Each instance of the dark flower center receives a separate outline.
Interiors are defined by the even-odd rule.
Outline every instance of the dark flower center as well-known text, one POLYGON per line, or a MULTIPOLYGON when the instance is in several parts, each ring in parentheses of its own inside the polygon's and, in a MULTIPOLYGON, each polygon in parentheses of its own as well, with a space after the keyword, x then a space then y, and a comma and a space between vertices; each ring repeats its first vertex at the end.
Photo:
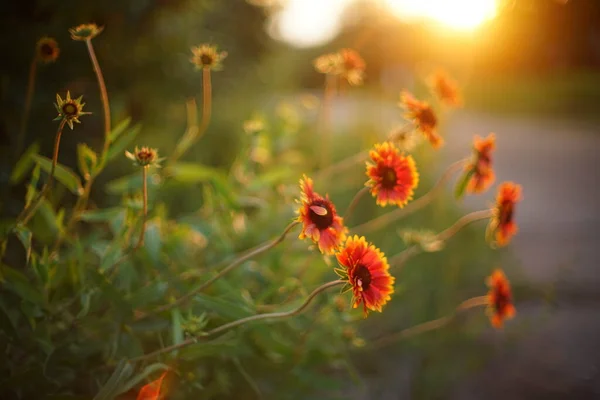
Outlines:
POLYGON ((209 66, 213 64, 214 60, 213 56, 212 56, 208 54, 202 54, 200 57, 200 59, 201 63, 205 66, 209 66))
POLYGON ((137 157, 140 161, 147 162, 151 162, 154 157, 153 153, 150 151, 144 150, 142 150, 138 152, 137 157))
POLYGON ((71 103, 67 103, 62 106, 62 108, 63 114, 67 117, 76 117, 78 113, 78 110, 75 104, 71 103))
POLYGON ((390 167, 384 167, 381 171, 381 185, 386 189, 391 189, 395 187, 397 183, 397 177, 396 173, 394 169, 390 167))
POLYGON ((372 280, 372 278, 371 274, 369 270, 365 265, 359 264, 356 268, 354 273, 355 283, 357 283, 360 281, 361 286, 363 290, 367 290, 369 287, 372 280))
POLYGON ((316 225, 319 230, 324 230, 328 228, 332 225, 334 217, 333 212, 330 206, 327 201, 323 200, 316 200, 311 203, 311 206, 316 206, 324 208, 328 212, 324 215, 320 215, 311 209, 310 209, 309 213, 309 217, 312 222, 316 225))
POLYGON ((437 124, 437 119, 431 107, 426 107, 422 109, 421 109, 419 113, 418 119, 420 124, 424 126, 435 127, 437 124))
POLYGON ((495 312, 501 315, 505 314, 506 310, 511 303, 511 299, 509 294, 504 287, 500 287, 495 289, 494 296, 494 306, 495 312))
POLYGON ((505 225, 511 223, 511 222, 513 218, 513 214, 514 210, 512 202, 505 202, 501 205, 500 210, 499 221, 500 225, 505 225))
POLYGON ((40 51, 43 56, 49 56, 53 55, 54 51, 54 47, 49 44, 45 43, 41 45, 40 51))

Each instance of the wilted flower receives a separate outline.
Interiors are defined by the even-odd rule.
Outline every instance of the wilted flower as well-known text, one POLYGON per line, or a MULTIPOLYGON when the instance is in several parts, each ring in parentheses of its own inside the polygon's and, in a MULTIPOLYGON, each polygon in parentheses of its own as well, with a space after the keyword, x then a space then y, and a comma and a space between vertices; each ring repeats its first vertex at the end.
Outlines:
POLYGON ((76 27, 69 29, 70 34, 72 39, 75 40, 84 41, 93 39, 103 31, 104 27, 99 27, 94 23, 89 24, 82 24, 76 27))
POLYGON ((82 110, 85 104, 81 102, 82 96, 76 99, 71 99, 70 93, 68 90, 67 93, 66 98, 63 100, 57 93, 56 97, 57 101, 55 105, 58 115, 54 120, 60 120, 64 119, 71 129, 73 129, 73 122, 80 123, 79 117, 83 115, 90 114, 92 113, 88 112, 83 112, 82 110))
POLYGON ((164 159, 158 157, 158 153, 157 149, 153 149, 145 146, 140 148, 136 146, 133 153, 125 150, 126 157, 133 161, 135 165, 143 167, 152 166, 160 167, 159 163, 164 159))
POLYGON ((404 90, 401 94, 400 106, 406 110, 405 118, 413 122, 419 131, 424 135, 434 148, 438 148, 443 144, 443 140, 437 132, 437 125, 438 123, 436 115, 431 107, 428 103, 417 100, 413 95, 404 90))
POLYGON ((168 371, 165 371, 158 379, 147 384, 141 388, 139 394, 138 392, 137 400, 158 400, 163 397, 161 394, 161 390, 163 381, 168 371))
POLYGON ((332 254, 342 243, 346 236, 347 230, 343 223, 343 218, 337 214, 335 207, 328 197, 323 197, 313 191, 313 180, 304 176, 300 181, 300 185, 302 193, 300 202, 301 204, 297 212, 299 215, 297 220, 303 224, 302 231, 299 236, 302 240, 307 237, 317 244, 321 252, 325 254, 332 254))
POLYGON ((373 245, 367 242, 364 237, 360 237, 356 236, 348 238, 343 248, 337 252, 336 257, 342 268, 336 271, 342 276, 342 279, 347 279, 348 284, 353 292, 353 307, 356 308, 362 303, 365 318, 370 310, 381 312, 382 306, 386 304, 394 290, 393 286, 394 282, 394 278, 389 274, 389 265, 383 253, 373 245))
POLYGON ((365 185, 371 188, 370 191, 375 198, 378 205, 385 206, 389 203, 402 207, 413 197, 414 191, 418 184, 419 177, 414 160, 410 155, 406 156, 400 153, 393 143, 389 142, 375 145, 375 149, 370 151, 370 157, 373 163, 366 162, 366 173, 369 179, 365 185))
POLYGON ((496 328, 501 328, 505 320, 512 318, 516 313, 516 311, 512 301, 512 296, 510 284, 501 270, 495 270, 487 280, 487 283, 489 287, 488 297, 488 311, 492 325, 496 328))
POLYGON ((442 70, 439 70, 431 75, 428 82, 431 90, 436 97, 443 103, 451 107, 458 107, 462 106, 462 98, 457 84, 454 80, 450 78, 446 72, 442 70))
POLYGON ((475 136, 473 146, 473 158, 470 164, 466 166, 466 173, 470 175, 467 191, 473 193, 480 193, 486 190, 495 181, 495 175, 492 166, 492 159, 491 154, 495 147, 495 135, 491 133, 484 139, 477 135, 475 136))
POLYGON ((364 61, 360 55, 354 50, 345 48, 339 51, 342 61, 342 67, 341 76, 347 80, 351 85, 358 85, 362 84, 364 77, 364 73, 366 65, 364 61))
POLYGON ((57 41, 55 39, 48 37, 43 37, 37 42, 36 49, 36 55, 38 59, 45 63, 50 63, 56 61, 60 53, 57 41))
POLYGON ((388 137, 390 142, 393 142, 400 151, 411 152, 416 146, 419 142, 420 137, 412 130, 407 130, 405 126, 401 126, 393 129, 390 133, 388 137))
POLYGON ((515 204, 521 200, 521 186, 511 182, 503 182, 499 188, 495 207, 493 210, 493 215, 488 226, 488 235, 494 235, 496 245, 503 246, 509 243, 512 237, 517 233, 518 228, 514 220, 515 204))
POLYGON ((227 56, 227 52, 223 51, 220 53, 215 45, 205 44, 201 44, 203 45, 192 47, 191 49, 193 56, 189 59, 195 66, 197 70, 207 69, 218 70, 222 69, 222 60, 227 56))

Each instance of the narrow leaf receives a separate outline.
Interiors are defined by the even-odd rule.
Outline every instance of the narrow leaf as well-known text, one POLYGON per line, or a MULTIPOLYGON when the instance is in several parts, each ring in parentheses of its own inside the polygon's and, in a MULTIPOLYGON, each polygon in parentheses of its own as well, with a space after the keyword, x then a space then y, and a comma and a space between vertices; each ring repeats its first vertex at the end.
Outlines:
POLYGON ((32 232, 25 227, 20 226, 15 229, 16 235, 24 246, 26 253, 26 264, 28 264, 30 259, 31 254, 32 242, 32 232))
POLYGON ((36 141, 28 147, 20 158, 16 163, 11 173, 10 180, 10 184, 16 184, 22 181, 25 177, 27 173, 34 164, 33 155, 38 153, 40 148, 39 142, 36 141))
POLYGON ((78 163, 79 169, 84 178, 84 179, 88 180, 97 164, 97 156, 95 152, 89 147, 85 144, 81 143, 77 145, 78 163))
POLYGON ((465 192, 469 182, 474 173, 474 169, 470 169, 464 173, 457 183, 454 194, 455 198, 459 199, 462 198, 465 192))
POLYGON ((176 163, 168 168, 167 172, 177 180, 184 183, 195 183, 208 181, 222 173, 214 168, 198 164, 190 163, 176 163))
POLYGON ((106 184, 106 191, 111 194, 119 194, 126 193, 135 192, 140 190, 142 186, 142 179, 141 174, 137 173, 131 175, 125 176, 111 181, 106 184))
POLYGON ((124 131, 129 127, 131 120, 132 119, 128 117, 122 121, 115 127, 112 130, 109 134, 109 139, 111 143, 117 140, 124 131))
MULTIPOLYGON (((81 195, 83 192, 83 188, 80 181, 79 177, 69 168, 58 163, 56 166, 54 175, 56 180, 62 184, 74 194, 77 195, 81 195)), ((50 173, 52 166, 52 160, 40 155, 33 155, 34 160, 36 161, 45 172, 50 173)))
POLYGON ((110 161, 118 155, 123 155, 125 150, 131 143, 136 137, 139 133, 141 129, 141 125, 138 124, 122 135, 119 139, 112 143, 109 149, 107 154, 106 161, 110 161))
POLYGON ((109 222, 118 217, 124 210, 118 206, 113 208, 102 209, 83 211, 78 218, 86 222, 109 222))
POLYGON ((177 307, 171 310, 172 330, 173 344, 178 344, 182 342, 184 338, 183 330, 181 324, 182 320, 181 313, 177 307))
POLYGON ((28 184, 25 199, 25 207, 29 207, 35 196, 37 192, 37 184, 39 180, 40 174, 40 165, 37 163, 33 170, 30 181, 29 186, 28 184))

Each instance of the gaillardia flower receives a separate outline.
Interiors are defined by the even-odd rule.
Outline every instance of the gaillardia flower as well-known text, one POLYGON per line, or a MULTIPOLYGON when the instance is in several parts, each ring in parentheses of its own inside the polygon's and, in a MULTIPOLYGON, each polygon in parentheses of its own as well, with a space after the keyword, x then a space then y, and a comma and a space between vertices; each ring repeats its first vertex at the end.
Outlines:
POLYGON ((203 45, 192 47, 191 50, 193 55, 189 60, 196 66, 194 67, 198 70, 206 69, 219 70, 222 68, 222 60, 227 56, 227 52, 223 51, 219 52, 216 46, 207 44, 201 44, 203 45))
POLYGON ((443 144, 443 140, 437 132, 437 127, 438 123, 436 115, 431 107, 428 103, 417 100, 413 95, 406 91, 402 91, 401 94, 400 106, 406 110, 405 118, 413 122, 419 131, 424 135, 434 148, 438 148, 443 144))
POLYGON ((347 230, 343 223, 343 218, 338 215, 334 206, 327 196, 325 198, 313 191, 313 180, 304 175, 300 182, 301 191, 302 191, 300 202, 301 204, 297 212, 299 215, 297 220, 303 224, 302 231, 299 236, 302 240, 307 237, 317 244, 321 252, 325 254, 333 254, 337 248, 341 245, 346 236, 347 230))
POLYGON ((512 318, 516 313, 516 311, 512 301, 512 296, 510 284, 501 270, 495 270, 487 280, 487 283, 490 289, 487 296, 488 304, 488 311, 492 325, 496 328, 501 328, 505 320, 512 318))
POLYGON ((55 39, 48 37, 43 37, 37 42, 36 49, 36 55, 38 59, 45 63, 50 63, 56 61, 60 53, 57 41, 55 39))
POLYGON ((351 49, 346 48, 339 51, 341 58, 342 65, 342 70, 341 75, 347 80, 350 85, 358 85, 362 84, 364 77, 365 63, 363 59, 356 51, 351 49))
POLYGON ((449 77, 447 73, 443 70, 439 70, 434 73, 431 76, 428 83, 433 94, 443 103, 450 107, 458 107, 462 106, 462 98, 457 83, 449 77))
POLYGON ((67 93, 66 98, 63 100, 57 93, 56 97, 57 101, 55 105, 58 115, 54 120, 60 120, 64 119, 71 129, 73 129, 73 122, 80 123, 79 117, 86 114, 92 114, 89 112, 83 112, 82 110, 85 104, 81 102, 82 96, 76 99, 71 99, 70 93, 68 90, 67 93))
POLYGON ((126 157, 135 162, 134 164, 142 167, 153 166, 160 167, 159 163, 164 159, 158 157, 158 150, 147 147, 143 147, 139 148, 136 146, 133 153, 126 151, 125 153, 126 157))
POLYGON ((73 28, 70 28, 69 31, 73 40, 84 41, 93 39, 103 31, 104 27, 98 27, 96 24, 93 23, 89 24, 83 24, 73 28))
POLYGON ((503 246, 509 243, 512 237, 517 233, 518 229, 514 219, 515 206, 517 202, 521 200, 521 186, 511 182, 504 182, 499 187, 495 206, 493 210, 493 215, 488 226, 488 235, 494 235, 496 245, 503 246))
POLYGON ((466 167, 466 171, 470 176, 467 188, 467 191, 471 193, 480 193, 488 189, 495 179, 495 175, 492 166, 492 159, 491 154, 495 147, 495 135, 491 132, 486 138, 482 138, 476 135, 473 144, 473 157, 471 162, 466 167))
POLYGON ((406 156, 400 153, 394 144, 390 142, 383 142, 385 143, 375 145, 375 149, 370 151, 370 157, 373 163, 367 162, 366 173, 369 178, 365 186, 370 187, 370 192, 375 198, 378 205, 385 206, 388 204, 394 204, 402 208, 413 197, 414 191, 418 184, 419 177, 414 160, 410 155, 406 156))
POLYGON ((344 61, 340 53, 329 53, 320 56, 315 59, 313 63, 315 68, 317 72, 324 74, 328 74, 337 75, 341 74, 342 70, 342 66, 344 61))
POLYGON ((342 269, 335 269, 343 279, 347 279, 348 284, 353 292, 353 307, 357 308, 362 302, 365 318, 370 310, 381 312, 382 306, 386 304, 394 290, 393 286, 395 279, 389 274, 389 265, 383 253, 373 245, 367 242, 364 237, 355 236, 348 238, 344 246, 336 253, 336 257, 342 269))

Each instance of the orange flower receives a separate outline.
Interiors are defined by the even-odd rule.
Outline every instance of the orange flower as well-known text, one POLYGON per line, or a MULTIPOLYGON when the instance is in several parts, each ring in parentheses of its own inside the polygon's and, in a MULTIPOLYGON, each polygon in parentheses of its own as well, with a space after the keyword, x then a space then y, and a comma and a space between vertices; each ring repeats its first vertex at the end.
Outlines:
POLYGON ((370 310, 382 312, 382 306, 386 304, 394 290, 393 286, 395 279, 389 273, 389 265, 383 253, 373 245, 367 242, 364 237, 355 236, 349 237, 344 246, 336 255, 337 260, 342 267, 342 269, 338 271, 343 278, 347 280, 353 292, 353 307, 356 308, 362 303, 365 318, 370 310))
POLYGON ((509 281, 506 278, 503 272, 499 269, 494 271, 487 281, 487 283, 490 288, 488 295, 488 313, 489 313, 492 325, 497 328, 502 328, 504 320, 512 318, 517 313, 512 302, 512 295, 509 281))
POLYGON ((407 91, 402 91, 401 93, 400 106, 406 110, 405 118, 406 118, 414 123, 419 131, 424 135, 434 148, 438 148, 443 144, 443 140, 437 132, 437 127, 438 123, 437 118, 432 108, 428 103, 417 100, 412 94, 407 91))
POLYGON ((351 49, 346 48, 340 50, 339 54, 341 55, 342 65, 342 76, 352 85, 358 85, 362 84, 364 77, 364 73, 366 65, 362 57, 356 51, 351 49))
POLYGON ((297 212, 299 215, 297 220, 303 224, 302 231, 299 236, 302 240, 307 237, 317 244, 321 252, 325 254, 333 254, 345 239, 347 230, 343 223, 343 218, 338 215, 334 206, 327 196, 325 198, 313 191, 313 181, 304 175, 300 181, 300 185, 302 193, 300 202, 301 204, 297 212))
POLYGON ((488 227, 488 232, 495 235, 495 244, 502 246, 508 244, 512 236, 516 234, 518 230, 516 223, 513 221, 515 208, 516 203, 521 200, 521 186, 511 182, 505 182, 500 185, 492 218, 488 227))
POLYGON ((495 179, 495 175, 492 166, 492 159, 491 154, 495 149, 495 135, 491 132, 484 140, 480 136, 476 135, 474 139, 473 150, 473 160, 466 168, 472 173, 466 190, 471 193, 480 193, 488 189, 495 179))
POLYGON ((163 397, 160 392, 162 386, 163 380, 167 374, 168 371, 165 371, 158 379, 143 386, 138 394, 137 400, 157 400, 163 397))
POLYGON ((458 107, 462 106, 462 98, 456 82, 448 76, 446 72, 442 70, 439 70, 433 73, 429 79, 429 85, 432 92, 441 102, 451 107, 458 107))
POLYGON ((50 63, 56 61, 60 53, 57 41, 55 39, 48 37, 42 37, 37 43, 36 51, 36 55, 38 59, 45 63, 50 63))
POLYGON ((375 145, 375 150, 370 150, 370 157, 374 164, 367 162, 366 173, 369 179, 365 185, 371 188, 371 193, 375 198, 378 205, 385 206, 389 203, 402 207, 413 197, 414 191, 418 184, 419 177, 414 160, 410 155, 406 156, 400 153, 394 144, 390 142, 383 142, 385 143, 375 145))

